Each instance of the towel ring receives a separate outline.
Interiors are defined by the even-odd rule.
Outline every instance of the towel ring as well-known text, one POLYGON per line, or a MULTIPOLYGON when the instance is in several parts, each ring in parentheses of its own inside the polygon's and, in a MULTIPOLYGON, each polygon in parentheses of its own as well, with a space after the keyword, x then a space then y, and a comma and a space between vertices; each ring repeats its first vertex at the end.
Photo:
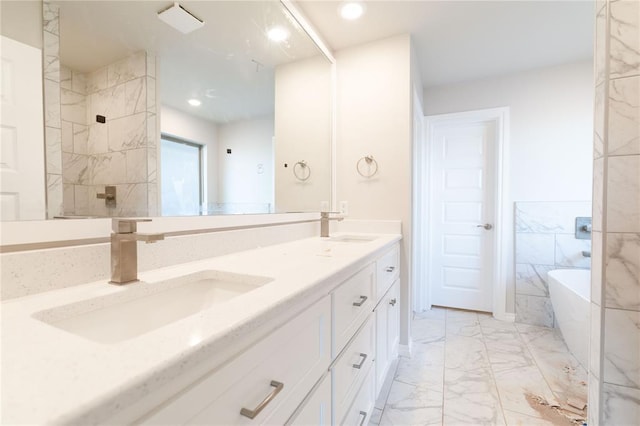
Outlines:
POLYGON ((311 174, 310 166, 307 164, 305 160, 303 160, 298 162, 294 164, 293 171, 294 175, 297 179, 301 181, 305 181, 308 180, 311 174))
POLYGON ((359 159, 356 165, 356 169, 359 175, 365 178, 371 178, 377 173, 378 169, 378 162, 374 159, 372 155, 368 155, 359 159), (361 170, 362 166, 366 163, 368 166, 368 173, 363 173, 361 170), (373 168, 373 171, 370 170, 373 168))

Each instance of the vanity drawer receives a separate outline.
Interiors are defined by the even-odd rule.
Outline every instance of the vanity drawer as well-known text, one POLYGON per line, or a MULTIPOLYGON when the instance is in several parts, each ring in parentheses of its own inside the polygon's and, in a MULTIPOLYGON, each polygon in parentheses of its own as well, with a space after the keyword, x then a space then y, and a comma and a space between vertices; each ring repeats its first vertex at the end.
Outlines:
POLYGON ((399 245, 395 244, 391 249, 376 261, 376 283, 377 281, 376 290, 376 297, 379 298, 385 294, 399 274, 399 245))
POLYGON ((220 425, 245 424, 284 424, 328 368, 330 363, 330 298, 327 296, 271 334, 218 370, 194 385, 141 422, 143 424, 197 424, 220 425), (273 397, 253 419, 241 414, 242 409, 255 410, 269 396, 273 397))
POLYGON ((335 419, 341 419, 344 415, 351 404, 356 393, 365 377, 371 369, 374 362, 375 348, 375 339, 374 326, 375 322, 371 314, 368 320, 351 343, 347 347, 332 367, 332 377, 334 389, 334 401, 335 419))
POLYGON ((307 426, 312 425, 323 426, 327 426, 331 425, 331 379, 330 374, 327 374, 313 393, 295 415, 286 424, 286 426, 307 426))
POLYGON ((333 339, 333 357, 335 358, 340 352, 366 319, 368 314, 371 313, 374 306, 375 282, 375 269, 372 263, 340 285, 336 290, 332 292, 333 304, 333 324, 334 328, 333 339))
POLYGON ((367 375, 367 376, 352 404, 342 421, 338 424, 346 426, 358 426, 367 425, 374 409, 375 400, 374 369, 371 369, 367 375))

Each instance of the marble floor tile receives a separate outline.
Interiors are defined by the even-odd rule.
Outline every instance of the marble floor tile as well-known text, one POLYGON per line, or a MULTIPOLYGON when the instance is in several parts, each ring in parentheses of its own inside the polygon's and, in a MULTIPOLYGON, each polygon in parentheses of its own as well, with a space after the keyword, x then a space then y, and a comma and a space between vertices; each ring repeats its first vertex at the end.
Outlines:
POLYGON ((573 425, 567 418, 566 420, 560 417, 560 415, 554 415, 551 410, 545 417, 541 416, 532 416, 504 409, 504 414, 507 425, 512 426, 546 426, 573 425))
POLYGON ((411 325, 411 333, 414 344, 419 343, 431 343, 440 341, 444 341, 445 335, 445 321, 437 319, 424 319, 420 320, 414 320, 411 325))
POLYGON ((434 319, 445 320, 446 313, 447 309, 433 306, 429 311, 418 312, 414 313, 414 320, 425 319, 434 319))
POLYGON ((444 407, 443 425, 505 425, 504 419, 497 390, 491 372, 490 368, 481 368, 466 372, 455 369, 445 368, 444 407))
POLYGON ((550 403, 556 403, 554 394, 549 387, 540 371, 535 365, 524 367, 517 367, 501 371, 495 373, 496 384, 502 404, 504 409, 526 414, 531 416, 535 416, 539 413, 529 402, 531 397, 540 398, 550 403))
POLYGON ((437 343, 421 344, 414 345, 414 352, 412 358, 401 358, 398 364, 394 380, 404 383, 414 385, 418 385, 432 389, 442 389, 444 385, 444 365, 445 361, 444 352, 445 342, 435 342, 437 343))
POLYGON ((443 394, 439 391, 442 389, 434 390, 419 386, 415 386, 397 381, 394 381, 385 407, 380 421, 380 425, 442 425, 442 414, 443 394))

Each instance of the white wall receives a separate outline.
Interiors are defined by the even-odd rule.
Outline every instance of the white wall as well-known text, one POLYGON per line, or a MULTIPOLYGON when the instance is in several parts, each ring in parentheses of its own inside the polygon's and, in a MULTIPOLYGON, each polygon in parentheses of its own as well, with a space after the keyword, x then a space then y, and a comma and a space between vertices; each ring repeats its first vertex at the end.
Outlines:
POLYGON ((274 118, 270 116, 260 119, 241 121, 218 126, 219 176, 218 201, 222 203, 268 203, 273 205, 273 147, 274 125, 274 118), (231 149, 232 153, 227 155, 227 149, 231 149), (261 173, 258 169, 261 164, 261 173))
POLYGON ((407 344, 409 331, 407 319, 410 311, 411 198, 412 95, 411 68, 411 43, 408 35, 402 35, 336 52, 337 97, 336 101, 337 173, 337 200, 349 202, 349 219, 402 219, 401 307, 402 311, 401 343, 407 344), (359 159, 372 154, 379 164, 379 172, 371 179, 362 178, 356 171, 356 164, 359 159))
MULTIPOLYGON (((593 107, 594 99, 592 61, 586 61, 495 78, 459 84, 424 89, 424 115, 432 115, 506 106, 510 107, 510 140, 507 161, 508 171, 506 204, 511 207, 515 201, 582 201, 591 200, 592 176, 593 107)), ((510 240, 506 249, 508 265, 513 265, 513 209, 509 207, 507 220, 510 228, 506 232, 510 240)), ((514 312, 514 270, 510 267, 507 279, 507 312, 514 312)))
POLYGON ((207 203, 216 202, 218 199, 218 126, 214 123, 185 113, 162 104, 161 111, 160 122, 161 133, 176 137, 191 142, 201 144, 206 146, 206 172, 207 180, 206 185, 207 203))
POLYGON ((39 49, 43 49, 43 27, 42 23, 43 17, 43 1, 5 1, 0 1, 0 34, 39 49))
POLYGON ((283 65, 276 68, 275 83, 275 202, 277 212, 296 211, 319 211, 322 201, 330 202, 331 180, 331 97, 332 93, 331 64, 322 56, 283 65), (296 163, 305 160, 312 172, 307 181, 299 181, 294 177, 293 168, 296 163))

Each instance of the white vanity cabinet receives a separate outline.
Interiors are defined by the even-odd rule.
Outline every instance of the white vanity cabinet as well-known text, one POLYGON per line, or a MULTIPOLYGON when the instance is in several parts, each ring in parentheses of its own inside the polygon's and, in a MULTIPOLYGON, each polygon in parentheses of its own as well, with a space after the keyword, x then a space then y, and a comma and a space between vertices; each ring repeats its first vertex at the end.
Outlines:
POLYGON ((287 421, 321 377, 327 372, 330 362, 330 330, 331 308, 330 297, 327 296, 307 309, 302 313, 207 377, 203 378, 189 389, 139 422, 148 425, 169 424, 174 425, 185 424, 230 425, 241 424, 250 425, 273 424, 283 424, 287 421))
POLYGON ((391 363, 398 354, 399 332, 399 245, 395 244, 375 261, 371 261, 337 286, 327 295, 236 356, 201 379, 134 423, 149 425, 167 424, 210 425, 362 425, 369 421, 376 399, 391 363))

